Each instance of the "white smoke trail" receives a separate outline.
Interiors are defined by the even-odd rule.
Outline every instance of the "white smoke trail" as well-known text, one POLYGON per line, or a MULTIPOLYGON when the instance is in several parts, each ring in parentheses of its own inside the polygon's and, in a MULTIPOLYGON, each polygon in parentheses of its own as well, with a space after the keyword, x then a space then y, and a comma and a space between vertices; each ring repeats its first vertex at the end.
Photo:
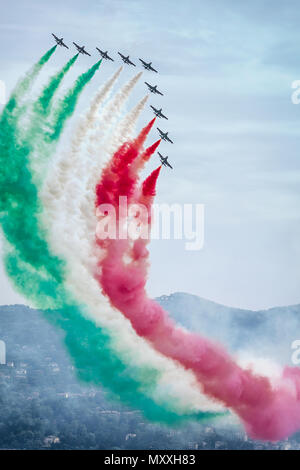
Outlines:
POLYGON ((106 83, 99 91, 93 100, 88 111, 81 120, 76 130, 75 131, 74 136, 71 142, 71 146, 73 153, 79 153, 80 147, 88 131, 95 123, 98 117, 97 114, 102 103, 107 98, 111 91, 114 85, 121 73, 124 67, 120 67, 114 75, 106 83))
MULTIPOLYGON (((87 152, 86 165, 87 173, 79 175, 81 181, 85 182, 87 188, 89 185, 87 178, 96 171, 101 171, 101 164, 105 159, 104 154, 107 149, 107 143, 113 140, 116 132, 115 127, 122 124, 117 124, 126 103, 131 93, 138 82, 142 75, 142 71, 136 75, 117 92, 113 99, 107 104, 98 120, 93 133, 90 137, 87 146, 87 152)), ((146 96, 129 114, 135 113, 131 117, 133 124, 137 120, 139 115, 142 110, 147 99, 146 96)), ((120 136, 120 131, 116 133, 120 136)), ((132 125, 132 132, 134 130, 132 125)), ((124 118, 121 122, 124 122, 124 118)))
POLYGON ((91 142, 96 144, 93 152, 97 153, 97 145, 99 142, 101 146, 102 137, 106 135, 110 129, 114 127, 120 117, 123 108, 131 93, 141 77, 143 72, 140 72, 136 75, 117 92, 115 96, 107 105, 103 110, 100 118, 97 122, 95 127, 93 136, 91 138, 91 142))
MULTIPOLYGON (((112 334, 115 348, 126 362, 138 367, 151 366, 155 368, 162 374, 154 393, 153 399, 166 403, 169 397, 175 399, 178 404, 178 409, 186 413, 198 410, 216 411, 221 409, 219 405, 210 401, 203 396, 192 373, 188 372, 169 359, 154 351, 146 341, 136 335, 129 322, 116 310, 112 308, 105 297, 101 294, 98 284, 93 276, 95 271, 97 258, 95 250, 94 238, 96 218, 93 212, 93 199, 90 205, 88 199, 80 199, 80 206, 74 205, 72 197, 67 193, 67 198, 58 197, 72 187, 72 193, 83 194, 88 187, 79 180, 72 164, 72 156, 65 154, 64 158, 60 159, 58 163, 54 164, 50 182, 45 185, 41 195, 45 209, 44 217, 47 222, 47 226, 51 225, 49 233, 49 243, 55 253, 63 257, 67 263, 67 270, 65 280, 65 285, 79 303, 87 306, 86 314, 99 326, 107 328, 112 334)), ((113 146, 122 141, 133 128, 145 102, 145 98, 123 120, 113 133, 112 144, 105 146, 99 156, 109 154, 113 146)), ((111 112, 106 112, 107 120, 114 119, 113 112, 120 109, 120 105, 114 97, 113 105, 105 107, 111 112)), ((93 191, 93 181, 89 178, 88 183, 89 197, 93 191)), ((124 94, 118 93, 119 99, 124 103, 124 94)), ((109 131, 110 123, 105 127, 109 131)), ((100 174, 97 172, 95 182, 100 174)), ((79 155, 84 158, 83 152, 79 155)))
POLYGON ((145 96, 121 121, 116 127, 114 132, 107 137, 104 141, 101 149, 98 147, 98 153, 90 165, 90 169, 83 191, 78 193, 80 198, 77 202, 77 206, 79 210, 79 215, 82 219, 82 226, 86 229, 85 236, 89 239, 94 239, 95 230, 97 221, 94 210, 95 188, 102 170, 107 162, 116 150, 125 142, 132 138, 138 119, 146 103, 148 96, 145 96))
MULTIPOLYGON (((79 130, 74 131, 74 137, 71 144, 71 150, 67 153, 63 153, 59 156, 57 161, 53 160, 49 166, 48 175, 44 185, 44 193, 50 205, 53 201, 53 211, 55 211, 57 206, 68 208, 67 213, 73 213, 82 203, 76 199, 86 192, 89 185, 87 181, 88 175, 93 174, 95 182, 97 180, 99 161, 103 160, 103 145, 102 140, 109 137, 113 125, 120 116, 124 106, 132 91, 142 75, 142 72, 138 73, 123 86, 107 104, 103 109, 100 117, 95 114, 107 96, 118 77, 122 69, 121 67, 117 72, 103 87, 92 102, 86 115, 81 119, 79 130), (89 144, 87 153, 80 147, 85 137, 88 137, 89 144), (65 194, 69 194, 68 201, 64 200, 65 194), (94 129, 94 135, 88 132, 94 129), (51 194, 53 198, 48 198, 47 194, 51 194), (71 203, 72 207, 68 207, 71 203)), ((65 222, 66 216, 61 209, 60 215, 65 222)), ((139 108, 143 105, 139 104, 139 108)))

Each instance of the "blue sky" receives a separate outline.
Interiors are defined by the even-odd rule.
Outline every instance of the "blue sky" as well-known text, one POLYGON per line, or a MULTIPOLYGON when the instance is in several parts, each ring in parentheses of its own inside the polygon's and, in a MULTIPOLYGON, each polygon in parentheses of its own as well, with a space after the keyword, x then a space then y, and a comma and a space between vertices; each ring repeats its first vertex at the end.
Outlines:
MULTIPOLYGON (((169 0, 87 1, 21 1, 1 2, 0 37, 1 43, 0 76, 10 91, 20 76, 51 44, 51 31, 64 38, 69 45, 74 41, 84 44, 93 54, 92 58, 80 57, 66 84, 97 59, 95 46, 108 51, 116 58, 116 51, 151 60, 160 72, 158 76, 144 74, 146 81, 157 83, 166 96, 159 98, 151 97, 151 104, 162 106, 169 119, 166 126, 174 139, 175 145, 161 144, 161 151, 168 154, 174 166, 174 171, 163 171, 160 178, 157 202, 205 203, 205 248, 198 252, 186 252, 182 241, 154 241, 151 245, 151 267, 148 286, 150 295, 167 294, 176 291, 185 291, 229 305, 257 309, 300 302, 300 154, 300 107, 291 103, 292 82, 300 78, 300 9, 297 1, 238 1, 188 0, 180 3, 169 0)), ((119 66, 118 62, 105 65, 81 98, 79 110, 83 110, 94 91, 119 66)), ((13 292, 2 271, 0 303, 12 303, 20 300, 13 292)), ((47 70, 47 75, 61 66, 69 56, 70 51, 59 49, 47 70)), ((142 80, 129 104, 132 105, 146 93, 142 80)), ((140 124, 148 121, 152 113, 147 109, 143 115, 140 124)), ((126 81, 133 73, 129 68, 123 72, 122 81, 126 81)), ((147 167, 147 173, 158 164, 154 161, 147 167)), ((157 138, 153 130, 152 139, 157 138)))

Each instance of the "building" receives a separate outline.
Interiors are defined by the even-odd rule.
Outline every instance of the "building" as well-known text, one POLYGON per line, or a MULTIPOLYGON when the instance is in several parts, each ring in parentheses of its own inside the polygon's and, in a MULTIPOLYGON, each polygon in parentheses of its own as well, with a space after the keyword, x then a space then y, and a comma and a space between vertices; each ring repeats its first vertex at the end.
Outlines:
POLYGON ((54 444, 59 444, 60 442, 60 441, 59 437, 52 435, 48 435, 50 436, 45 437, 44 441, 44 445, 47 447, 49 447, 54 444))

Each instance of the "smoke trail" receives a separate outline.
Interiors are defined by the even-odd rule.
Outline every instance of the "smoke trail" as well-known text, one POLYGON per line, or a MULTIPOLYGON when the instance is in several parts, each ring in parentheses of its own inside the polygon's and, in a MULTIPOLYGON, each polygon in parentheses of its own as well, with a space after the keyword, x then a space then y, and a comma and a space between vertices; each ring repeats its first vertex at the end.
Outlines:
MULTIPOLYGON (((80 380, 106 388, 110 393, 111 398, 128 406, 141 409, 146 418, 158 422, 174 425, 191 418, 203 421, 219 416, 219 413, 201 412, 194 411, 192 415, 181 415, 172 411, 172 405, 175 409, 176 404, 166 403, 164 408, 157 404, 144 393, 144 389, 152 390, 157 380, 157 372, 150 367, 138 368, 129 367, 115 355, 112 354, 112 346, 110 338, 103 329, 95 326, 94 322, 83 316, 79 308, 69 302, 64 301, 63 305, 55 307, 59 310, 52 310, 43 309, 43 314, 49 322, 63 331, 65 336, 65 344, 70 354, 80 380)), ((36 305, 44 305, 44 299, 40 289, 42 286, 47 293, 47 287, 42 284, 38 275, 29 273, 28 268, 16 258, 10 258, 8 268, 15 280, 15 273, 18 272, 18 286, 24 284, 26 292, 30 284, 30 297, 34 296, 36 305)), ((54 297, 55 292, 50 297, 54 297)))
MULTIPOLYGON (((36 128, 43 127, 42 114, 46 117, 48 113, 39 114, 39 120, 33 119, 31 130, 22 139, 18 128, 19 116, 14 115, 17 100, 16 96, 20 95, 20 89, 24 94, 29 88, 31 83, 43 65, 48 61, 55 49, 53 47, 38 63, 33 70, 18 87, 18 92, 13 94, 3 112, 1 119, 1 158, 3 162, 0 177, 2 185, 2 201, 6 211, 0 215, 0 219, 6 238, 15 248, 23 259, 37 269, 45 272, 45 258, 53 259, 48 265, 49 272, 55 279, 62 280, 58 269, 63 263, 55 258, 51 258, 49 251, 39 224, 39 215, 41 208, 36 187, 31 178, 29 156, 37 144, 40 133, 36 128), (30 235, 33 231, 35 238, 30 235), (31 82, 28 77, 32 77, 31 82)), ((79 96, 84 87, 90 80, 101 63, 97 64, 77 79, 73 87, 62 101, 59 108, 62 115, 60 120, 57 110, 56 112, 57 120, 60 121, 60 133, 66 120, 70 117, 74 109, 79 96)), ((45 96, 52 98, 55 91, 54 86, 58 87, 63 77, 63 73, 59 72, 49 83, 38 100, 35 109, 40 109, 40 103, 44 101, 45 96)), ((75 61, 74 57, 62 71, 68 70, 75 61)))
MULTIPOLYGON (((35 188, 31 182, 31 176, 27 164, 30 151, 30 143, 20 144, 20 134, 18 126, 22 109, 19 104, 24 95, 31 87, 42 67, 47 63, 57 47, 53 46, 40 60, 17 86, 4 109, 0 119, 0 182, 1 186, 0 209, 0 220, 3 231, 7 239, 22 255, 26 261, 43 270, 43 260, 40 255, 40 248, 45 248, 46 244, 39 236, 35 244, 30 237, 31 230, 38 230, 36 215, 40 209, 35 188)), ((58 273, 54 267, 50 266, 54 276, 58 273)))
MULTIPOLYGON (((177 414, 181 408, 180 413, 193 414, 195 408, 215 410, 221 409, 209 403, 201 396, 194 385, 194 380, 191 375, 178 370, 178 367, 153 352, 146 343, 136 337, 127 321, 123 321, 119 313, 112 309, 106 299, 101 296, 96 282, 92 277, 96 264, 96 260, 93 239, 86 238, 86 233, 82 234, 80 230, 80 222, 76 216, 74 201, 72 196, 68 198, 69 204, 64 207, 65 199, 59 199, 59 195, 66 189, 66 180, 53 180, 43 189, 42 196, 45 211, 44 216, 45 222, 51 220, 52 229, 48 235, 50 244, 54 252, 66 260, 67 267, 65 271, 64 284, 67 289, 80 304, 85 304, 88 308, 87 315, 92 317, 97 324, 115 332, 112 338, 115 349, 126 358, 128 362, 142 368, 147 364, 159 372, 159 376, 163 374, 162 379, 157 378, 152 390, 147 388, 147 394, 152 393, 153 397, 158 397, 158 394, 162 395, 160 383, 168 383, 168 408, 173 407, 177 414), (143 357, 137 357, 135 350, 143 348, 143 357), (177 405, 172 404, 176 399, 177 405), (178 383, 183 384, 178 388, 178 383)), ((67 154, 65 162, 62 158, 58 165, 73 183, 68 172, 68 163, 69 159, 67 154)), ((90 232, 93 236, 95 225, 90 232)), ((141 144, 146 136, 142 135, 141 144)), ((93 220, 97 220, 93 213, 93 220)), ((162 396, 161 401, 166 400, 162 396)), ((80 191, 76 188, 75 193, 80 191)))
MULTIPOLYGON (((96 184, 101 160, 103 160, 105 151, 105 144, 97 159, 97 155, 89 155, 85 159, 76 149, 74 140, 70 152, 62 155, 58 161, 51 168, 42 193, 42 197, 46 210, 50 210, 54 225, 63 231, 62 238, 64 234, 70 240, 74 231, 71 222, 66 229, 64 222, 69 218, 78 221, 76 231, 78 234, 78 227, 82 226, 83 230, 80 238, 89 240, 91 245, 93 244, 96 219, 93 209, 94 188, 96 184), (66 191, 69 196, 66 200, 64 197, 66 191)), ((98 121, 102 123, 102 135, 110 128, 114 114, 120 112, 123 106, 140 77, 142 73, 139 73, 124 86, 108 104, 103 111, 102 117, 98 121)), ((145 97, 124 119, 121 123, 121 130, 125 128, 132 129, 146 101, 145 97)), ((98 96, 92 103, 91 108, 82 122, 93 124, 92 116, 94 115, 98 96)), ((103 87, 107 90, 110 84, 112 85, 120 71, 103 87)), ((118 136, 120 141, 120 132, 118 128, 112 137, 118 136)), ((90 255, 90 260, 94 256, 90 255)))
MULTIPOLYGON (((245 370, 238 365, 222 347, 200 336, 180 329, 168 316, 161 306, 147 297, 145 288, 147 275, 148 260, 147 239, 138 238, 133 245, 126 239, 116 239, 98 240, 99 245, 106 248, 106 256, 100 260, 100 272, 98 276, 103 290, 108 296, 113 306, 123 312, 126 318, 130 320, 137 334, 149 340, 156 350, 181 364, 186 368, 194 372, 205 393, 233 410, 241 419, 250 435, 255 438, 270 440, 277 440, 285 437, 300 428, 300 372, 298 368, 285 368, 282 374, 281 380, 273 381, 266 377, 254 374, 251 370, 245 370), (133 260, 128 264, 128 256, 133 260)), ((138 143, 123 147, 115 154, 109 168, 104 171, 96 192, 96 201, 98 205, 108 202, 115 205, 120 196, 127 196, 130 202, 136 193, 137 175, 132 164, 138 154, 138 143)), ((155 187, 160 168, 157 168, 144 182, 140 201, 150 210, 155 191, 155 187)), ((125 216, 119 213, 119 226, 123 224, 125 216)), ((148 218, 143 223, 149 225, 148 218)))
POLYGON ((54 142, 58 140, 61 134, 65 124, 66 120, 72 115, 74 111, 79 97, 81 92, 88 82, 92 79, 96 72, 99 68, 101 64, 102 60, 100 60, 89 69, 89 70, 78 77, 73 87, 69 91, 66 95, 59 103, 57 107, 54 111, 53 121, 52 125, 53 129, 48 135, 49 141, 54 142))
MULTIPOLYGON (((94 207, 94 196, 95 188, 97 183, 98 175, 105 163, 118 147, 126 141, 128 135, 132 134, 139 116, 143 109, 148 97, 145 97, 126 115, 116 127, 115 131, 107 136, 101 148, 98 148, 98 153, 87 159, 88 165, 89 173, 83 177, 80 183, 73 179, 73 190, 68 193, 73 196, 75 192, 78 198, 68 197, 65 202, 65 207, 69 213, 73 214, 78 223, 77 227, 80 226, 82 227, 81 237, 89 241, 89 245, 93 248, 93 252, 85 259, 91 259, 95 258, 94 239, 95 228, 97 223, 94 207)), ((96 261, 93 261, 94 265, 96 265, 96 261)), ((94 267, 91 272, 94 272, 94 267)))
POLYGON ((65 76, 70 69, 75 63, 79 55, 77 54, 71 58, 65 65, 57 74, 50 78, 48 85, 44 89, 41 95, 34 105, 34 111, 39 114, 42 114, 46 115, 49 111, 51 104, 52 99, 57 89, 65 76))
MULTIPOLYGON (((14 126, 19 120, 23 110, 20 103, 25 94, 29 91, 42 68, 49 60, 57 48, 56 44, 41 57, 41 58, 19 82, 13 91, 8 102, 2 112, 0 119, 0 161, 5 166, 5 160, 10 157, 14 149, 14 143, 16 139, 15 133, 9 132, 10 125, 14 126), (8 134, 13 137, 12 142, 12 146, 10 139, 6 139, 7 135, 8 134)), ((6 168, 2 166, 1 173, 4 174, 6 168)))
POLYGON ((71 145, 73 152, 76 152, 86 136, 88 130, 92 128, 95 124, 96 120, 100 118, 96 115, 100 107, 111 91, 119 76, 124 67, 120 67, 117 71, 107 83, 102 87, 96 95, 91 104, 89 109, 86 114, 84 118, 78 127, 77 132, 75 132, 75 136, 72 141, 71 145))
POLYGON ((129 82, 125 84, 122 88, 115 96, 107 105, 102 114, 101 119, 97 123, 95 131, 95 138, 94 140, 98 141, 98 133, 103 131, 103 125, 105 125, 105 132, 114 124, 116 123, 119 118, 123 108, 128 98, 141 77, 143 72, 140 72, 132 78, 129 82))
POLYGON ((41 173, 44 172, 44 164, 49 158, 50 153, 54 150, 54 146, 49 145, 49 142, 45 140, 44 136, 45 130, 49 128, 48 120, 51 112, 54 96, 66 74, 75 63, 78 57, 77 53, 63 66, 61 70, 51 77, 47 85, 45 86, 37 100, 32 104, 32 109, 27 108, 27 119, 29 122, 29 126, 22 126, 21 139, 31 144, 31 168, 35 183, 38 183, 41 173))
POLYGON ((101 148, 99 146, 98 151, 90 162, 89 167, 90 171, 86 179, 84 180, 85 184, 83 190, 78 193, 81 197, 77 203, 77 206, 80 210, 80 215, 87 230, 86 236, 94 238, 96 222, 95 214, 93 209, 94 203, 94 194, 98 176, 105 164, 117 149, 131 137, 138 119, 144 107, 148 97, 146 96, 132 109, 116 127, 115 131, 106 138, 101 148))
POLYGON ((124 118, 116 127, 115 131, 107 143, 107 148, 106 152, 111 156, 117 149, 119 147, 125 142, 131 139, 135 130, 135 127, 137 123, 138 118, 143 110, 148 99, 148 95, 147 95, 139 101, 137 104, 124 118))
MULTIPOLYGON (((103 110, 100 118, 96 124, 93 135, 91 135, 88 149, 89 153, 88 158, 93 162, 96 156, 95 166, 98 162, 97 156, 102 155, 105 151, 108 139, 109 141, 113 140, 111 133, 121 134, 118 128, 115 132, 114 127, 119 119, 123 109, 131 93, 142 75, 142 72, 140 72, 125 84, 121 89, 106 106, 103 110), (106 137, 106 140, 103 144, 102 140, 106 137)), ((139 106, 139 109, 134 110, 136 117, 137 118, 143 107, 139 106)), ((103 162, 103 155, 101 160, 103 162)))
MULTIPOLYGON (((96 221, 93 211, 94 190, 97 180, 97 175, 105 163, 120 144, 122 142, 126 140, 128 134, 132 133, 137 120, 145 105, 147 97, 143 98, 124 118, 114 129, 114 125, 117 121, 131 93, 141 77, 142 72, 140 72, 121 88, 105 107, 98 121, 94 135, 90 136, 86 158, 84 159, 85 165, 82 165, 77 172, 77 184, 74 185, 74 177, 71 178, 72 183, 68 190, 68 194, 73 195, 67 199, 74 201, 73 208, 78 208, 79 212, 75 217, 80 217, 87 226, 88 236, 93 238, 96 221), (80 191, 76 190, 80 187, 80 191), (78 182, 80 177, 80 184, 78 182)), ((76 172, 76 167, 70 168, 70 174, 76 172)))
MULTIPOLYGON (((19 133, 18 122, 13 116, 9 115, 10 107, 8 106, 5 113, 10 117, 1 121, 6 125, 1 127, 2 137, 1 142, 3 153, 0 158, 7 158, 5 171, 1 169, 1 179, 4 189, 1 201, 1 222, 7 239, 5 255, 6 270, 21 293, 33 300, 36 306, 48 309, 45 313, 49 320, 60 326, 66 334, 66 344, 80 370, 81 378, 110 387, 117 396, 123 395, 124 401, 132 406, 139 406, 147 416, 157 420, 165 419, 166 423, 181 419, 180 413, 168 409, 167 403, 164 408, 151 401, 144 392, 144 387, 151 390, 158 372, 148 367, 137 370, 124 364, 113 352, 110 340, 105 331, 86 318, 87 314, 84 308, 80 309, 65 289, 63 282, 64 274, 64 262, 50 252, 46 242, 44 230, 39 225, 40 204, 36 187, 32 181, 28 165, 29 156, 34 143, 23 142, 22 147, 17 138, 19 133)), ((200 414, 198 419, 212 415, 200 414)), ((177 404, 169 404, 170 408, 175 408, 177 404)), ((64 109, 62 119, 65 119, 64 109)))
POLYGON ((187 419, 193 419, 202 420, 220 416, 220 413, 197 411, 197 394, 189 393, 189 397, 193 399, 193 406, 184 413, 184 404, 178 403, 178 398, 174 392, 174 399, 170 390, 166 399, 160 399, 161 405, 148 396, 157 396, 157 383, 159 379, 159 372, 150 365, 145 366, 145 360, 142 368, 140 362, 135 366, 128 360, 128 365, 112 352, 117 348, 109 335, 93 321, 89 320, 89 313, 81 310, 64 291, 64 287, 50 278, 45 279, 38 273, 30 269, 13 254, 7 254, 5 262, 7 271, 12 278, 20 292, 33 300, 36 306, 43 309, 43 313, 49 321, 63 330, 66 335, 65 343, 77 368, 76 372, 81 380, 106 387, 113 393, 113 398, 119 400, 128 405, 140 408, 146 417, 152 420, 169 424, 175 424, 187 419), (55 308, 60 310, 54 311, 55 308))
MULTIPOLYGON (((58 45, 55 45, 43 55, 40 59, 17 85, 14 90, 9 100, 15 100, 19 102, 26 92, 28 92, 32 85, 34 81, 40 72, 42 68, 49 60, 55 51, 58 45)), ((2 115, 9 109, 11 113, 11 108, 8 103, 4 109, 2 115)))

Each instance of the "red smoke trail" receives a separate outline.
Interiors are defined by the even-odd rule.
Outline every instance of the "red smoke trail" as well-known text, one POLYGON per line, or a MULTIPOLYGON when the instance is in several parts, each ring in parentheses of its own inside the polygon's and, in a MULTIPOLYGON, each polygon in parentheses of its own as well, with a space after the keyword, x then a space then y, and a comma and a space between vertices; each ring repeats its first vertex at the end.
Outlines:
MULTIPOLYGON (((137 334, 149 340, 155 349, 193 371, 204 392, 211 397, 223 403, 234 411, 243 421, 248 432, 252 437, 268 440, 276 440, 284 438, 297 430, 300 426, 300 373, 298 368, 286 368, 280 381, 275 388, 267 377, 255 375, 252 371, 243 369, 237 365, 224 348, 198 335, 183 330, 177 326, 160 305, 148 298, 145 290, 147 274, 148 260, 147 240, 139 239, 133 243, 128 240, 108 240, 106 246, 106 256, 100 261, 101 270, 98 279, 105 294, 109 297, 111 304, 123 313, 130 321, 137 334), (125 253, 132 255, 132 262, 124 264, 125 253)), ((132 199, 132 190, 124 194, 124 188, 131 188, 137 182, 137 174, 133 175, 128 163, 123 169, 118 188, 114 188, 114 201, 117 195, 126 195, 132 199)), ((155 192, 155 186, 160 169, 159 167, 146 180, 142 186, 142 193, 138 200, 150 208, 155 192)), ((104 179, 108 176, 103 174, 102 184, 107 192, 111 182, 104 179)), ((97 195, 98 201, 101 191, 97 195)))
POLYGON ((141 156, 141 161, 145 164, 150 158, 154 153, 160 144, 161 143, 161 139, 160 139, 157 141, 145 150, 141 156))
MULTIPOLYGON (((161 169, 161 165, 149 175, 143 183, 142 186, 142 193, 145 198, 154 197, 156 193, 156 186, 157 182, 161 169)), ((150 200, 149 203, 151 204, 150 200)))

